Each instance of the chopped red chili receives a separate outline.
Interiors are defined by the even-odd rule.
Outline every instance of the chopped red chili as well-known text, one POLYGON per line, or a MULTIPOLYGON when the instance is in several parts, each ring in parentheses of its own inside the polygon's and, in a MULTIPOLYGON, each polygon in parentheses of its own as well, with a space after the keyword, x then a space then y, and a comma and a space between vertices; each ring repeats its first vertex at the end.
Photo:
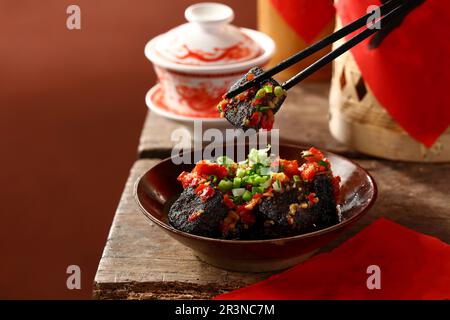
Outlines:
POLYGON ((308 150, 303 152, 303 159, 304 157, 307 162, 317 162, 324 159, 324 156, 322 152, 317 149, 313 147, 312 147, 308 150))
POLYGON ((299 173, 299 168, 297 160, 288 160, 280 159, 280 164, 281 164, 283 168, 283 172, 289 177, 291 178, 294 175, 298 175, 299 173))
POLYGON ((261 128, 265 129, 270 131, 273 127, 274 121, 274 116, 272 110, 267 110, 263 116, 261 122, 261 128))
POLYGON ((316 195, 316 193, 311 193, 307 195, 307 198, 310 204, 314 204, 318 202, 319 200, 316 195))
POLYGON ((269 187, 262 195, 266 197, 274 196, 273 195, 273 188, 271 187, 269 187))
POLYGON ((177 178, 177 180, 181 182, 183 187, 184 188, 188 188, 186 187, 197 185, 200 181, 196 173, 188 172, 183 171, 177 178))
POLYGON ((263 102, 263 100, 261 99, 254 99, 252 102, 252 106, 256 106, 262 104, 263 102))
POLYGON ((252 210, 247 209, 246 206, 242 205, 237 208, 237 212, 242 222, 248 224, 253 224, 256 220, 256 218, 252 211, 252 210))
POLYGON ((259 112, 255 112, 251 115, 250 119, 249 126, 257 126, 258 122, 259 122, 260 114, 259 112))
POLYGON ((213 188, 209 185, 202 183, 204 184, 200 184, 195 190, 195 193, 200 197, 203 202, 204 202, 208 199, 213 196, 215 192, 213 188))
POLYGON ((235 97, 236 100, 241 101, 247 100, 249 92, 248 94, 248 91, 245 91, 239 94, 235 97))
MULTIPOLYGON (((177 179, 182 183, 184 188, 192 187, 198 197, 204 202, 215 195, 216 189, 223 197, 222 206, 226 206, 227 215, 220 223, 220 230, 225 237, 231 232, 237 232, 231 236, 239 236, 238 223, 242 223, 244 229, 252 226, 256 221, 258 206, 264 198, 273 197, 279 193, 293 191, 298 192, 296 196, 298 200, 297 207, 305 209, 321 201, 327 201, 327 198, 321 199, 313 192, 309 193, 302 190, 310 190, 310 184, 318 174, 331 180, 334 196, 339 205, 340 177, 334 177, 331 171, 331 164, 320 151, 314 148, 310 148, 302 153, 304 163, 299 168, 299 161, 268 157, 272 161, 264 161, 249 157, 249 161, 237 163, 226 161, 228 165, 224 165, 206 160, 199 161, 191 172, 182 172, 177 179)), ((273 116, 272 109, 261 112, 255 112, 252 116, 252 121, 268 121, 268 114, 273 116)), ((199 218, 204 210, 197 210, 189 212, 188 221, 193 221, 199 218)), ((291 208, 286 217, 288 224, 296 224, 294 217, 296 212, 291 208)))
POLYGON ((193 171, 202 176, 216 175, 219 179, 222 179, 228 175, 228 171, 227 168, 216 163, 213 163, 207 160, 200 160, 196 165, 193 171))
POLYGON ((300 169, 301 176, 304 181, 311 181, 315 176, 318 170, 317 165, 315 162, 307 162, 302 165, 300 169))
POLYGON ((233 201, 229 198, 228 194, 225 194, 223 197, 224 204, 229 208, 231 209, 234 208, 235 205, 234 205, 233 201))

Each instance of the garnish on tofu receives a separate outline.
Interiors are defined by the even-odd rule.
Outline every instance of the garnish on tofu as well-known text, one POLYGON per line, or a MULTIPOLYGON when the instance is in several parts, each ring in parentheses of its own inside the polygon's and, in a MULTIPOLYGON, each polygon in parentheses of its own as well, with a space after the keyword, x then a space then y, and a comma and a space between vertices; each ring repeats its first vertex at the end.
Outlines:
MULTIPOLYGON (((271 78, 245 91, 230 99, 224 98, 217 106, 219 112, 221 116, 226 118, 233 126, 246 130, 251 128, 257 130, 261 128, 268 130, 272 129, 274 122, 274 114, 278 111, 286 96, 286 92, 275 79, 271 78)), ((252 79, 264 71, 260 68, 256 67, 252 69, 230 88, 233 89, 252 79)))
POLYGON ((330 163, 322 153, 313 147, 299 155, 299 159, 287 160, 270 153, 270 146, 264 149, 251 149, 245 161, 237 163, 226 156, 221 156, 214 161, 206 160, 199 161, 191 172, 182 172, 178 178, 185 190, 169 211, 169 220, 172 225, 186 232, 223 238, 243 239, 272 238, 278 236, 297 234, 325 227, 338 221, 336 206, 338 202, 340 177, 333 177, 330 163))

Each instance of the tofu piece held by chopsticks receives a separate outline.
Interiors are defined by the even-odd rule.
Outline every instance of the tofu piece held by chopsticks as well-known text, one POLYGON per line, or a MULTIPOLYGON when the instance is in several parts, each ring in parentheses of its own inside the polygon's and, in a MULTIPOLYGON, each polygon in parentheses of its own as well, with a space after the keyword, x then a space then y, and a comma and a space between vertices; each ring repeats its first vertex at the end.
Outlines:
MULTIPOLYGON (((272 129, 274 121, 274 115, 280 108, 286 97, 286 92, 275 79, 270 78, 230 99, 224 99, 218 104, 218 109, 222 116, 226 118, 234 127, 243 129, 245 131, 249 129, 259 130, 260 128, 268 130, 272 129)), ((254 67, 246 74, 229 88, 232 90, 240 86, 244 83, 251 80, 256 76, 264 72, 260 67, 254 67)))

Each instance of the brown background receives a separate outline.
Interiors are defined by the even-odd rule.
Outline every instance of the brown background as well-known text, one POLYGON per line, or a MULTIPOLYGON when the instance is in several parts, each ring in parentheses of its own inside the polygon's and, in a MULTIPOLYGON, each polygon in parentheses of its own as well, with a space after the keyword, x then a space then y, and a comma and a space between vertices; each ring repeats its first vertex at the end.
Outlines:
MULTIPOLYGON (((168 1, 144 0, 81 0, 73 1, 51 0, 0 0, 0 253, 0 298, 16 299, 33 298, 90 298, 92 282, 114 212, 130 167, 135 158, 138 139, 145 115, 144 94, 155 81, 151 65, 144 57, 143 50, 145 43, 152 37, 184 21, 183 8, 196 1, 172 0, 168 1), (72 264, 80 265, 82 272, 82 290, 67 290, 66 285, 66 267, 72 264), (82 30, 66 30, 66 9, 69 4, 80 5, 82 30)), ((224 1, 234 8, 236 13, 235 24, 255 28, 255 0, 224 1)))

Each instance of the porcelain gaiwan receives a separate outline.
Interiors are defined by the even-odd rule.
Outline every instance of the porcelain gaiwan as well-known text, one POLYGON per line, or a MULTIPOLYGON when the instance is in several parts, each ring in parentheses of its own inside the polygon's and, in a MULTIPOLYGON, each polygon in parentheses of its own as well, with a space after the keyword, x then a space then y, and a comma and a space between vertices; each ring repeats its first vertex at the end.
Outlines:
POLYGON ((216 107, 221 97, 236 80, 254 66, 264 66, 273 55, 275 46, 273 40, 263 33, 253 30, 234 26, 230 24, 234 17, 233 9, 223 4, 215 3, 199 3, 186 8, 185 17, 188 22, 172 29, 150 40, 145 47, 145 55, 153 64, 160 84, 164 93, 164 102, 173 113, 185 116, 197 117, 204 117, 219 116, 216 107))

